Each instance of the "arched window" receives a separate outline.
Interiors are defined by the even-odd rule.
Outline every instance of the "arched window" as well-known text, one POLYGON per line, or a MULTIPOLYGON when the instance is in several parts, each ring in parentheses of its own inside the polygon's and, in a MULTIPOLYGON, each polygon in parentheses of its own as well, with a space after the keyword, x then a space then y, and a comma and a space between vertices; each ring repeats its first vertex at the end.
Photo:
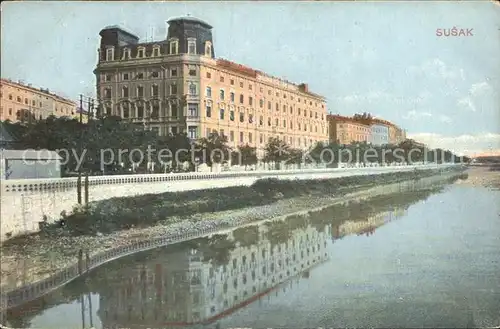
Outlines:
POLYGON ((178 39, 175 38, 170 40, 169 45, 170 54, 178 54, 178 48, 179 42, 178 44, 178 39))
POLYGON ((128 48, 124 48, 123 50, 123 54, 122 59, 127 60, 125 59, 130 59, 130 49, 128 48))

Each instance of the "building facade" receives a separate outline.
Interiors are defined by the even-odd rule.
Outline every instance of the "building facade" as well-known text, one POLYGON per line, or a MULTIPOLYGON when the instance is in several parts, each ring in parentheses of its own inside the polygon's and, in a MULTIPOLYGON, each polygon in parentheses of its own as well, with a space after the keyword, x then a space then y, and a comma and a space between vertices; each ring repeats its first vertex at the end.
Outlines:
POLYGON ((1 79, 0 88, 1 89, 0 96, 1 101, 0 106, 0 121, 9 120, 13 122, 21 121, 28 122, 44 119, 52 115, 59 117, 63 116, 72 117, 76 114, 76 104, 72 101, 52 93, 47 89, 42 88, 38 89, 20 82, 15 82, 5 79, 1 79))
POLYGON ((309 91, 307 84, 296 84, 270 76, 260 71, 225 60, 216 58, 212 36, 212 26, 192 16, 170 20, 166 39, 154 42, 140 43, 137 36, 117 26, 111 26, 101 30, 101 44, 99 50, 99 60, 96 68, 97 92, 101 105, 101 115, 117 115, 155 131, 160 135, 183 132, 193 139, 207 136, 215 131, 226 136, 231 147, 247 144, 261 150, 271 137, 278 137, 295 148, 307 148, 320 141, 326 141, 328 137, 326 119, 327 110, 325 98, 309 91))
POLYGON ((329 141, 332 143, 336 143, 345 145, 354 142, 369 142, 371 130, 369 125, 349 117, 337 115, 328 115, 329 133, 329 141))
POLYGON ((380 122, 374 122, 370 127, 370 135, 369 142, 373 145, 378 146, 385 145, 389 143, 389 129, 388 125, 385 124, 380 122))
POLYGON ((359 118, 336 115, 328 115, 329 137, 329 142, 334 143, 345 144, 365 142, 375 145, 398 144, 406 139, 406 135, 404 130, 392 123, 382 119, 369 117, 365 118, 359 117, 359 118))

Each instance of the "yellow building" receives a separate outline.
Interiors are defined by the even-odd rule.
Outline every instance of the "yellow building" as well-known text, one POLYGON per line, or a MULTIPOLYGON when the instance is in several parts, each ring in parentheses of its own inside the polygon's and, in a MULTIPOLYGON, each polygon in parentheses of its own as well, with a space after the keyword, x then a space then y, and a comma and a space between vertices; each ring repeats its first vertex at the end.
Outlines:
POLYGON ((191 139, 207 137, 214 130, 227 136, 231 147, 246 143, 261 150, 271 137, 278 137, 297 149, 311 147, 315 142, 328 140, 326 119, 327 109, 324 97, 310 92, 306 84, 295 84, 223 59, 216 59, 212 37, 212 27, 207 23, 192 17, 170 19, 167 37, 160 41, 141 43, 135 35, 117 26, 106 27, 101 32, 101 45, 99 51, 99 61, 96 68, 97 92, 103 115, 116 115, 143 125, 161 135, 185 131, 191 139))
POLYGON ((328 115, 329 133, 329 141, 332 143, 345 144, 349 144, 353 142, 369 142, 370 134, 371 130, 369 125, 349 117, 342 116, 338 115, 328 115))
POLYGON ((0 90, 0 121, 9 120, 13 122, 20 121, 28 122, 36 120, 44 119, 51 115, 58 116, 66 116, 71 117, 75 115, 76 111, 76 104, 72 101, 51 93, 48 89, 38 89, 31 86, 30 84, 26 85, 19 82, 15 82, 5 79, 1 79, 0 90))

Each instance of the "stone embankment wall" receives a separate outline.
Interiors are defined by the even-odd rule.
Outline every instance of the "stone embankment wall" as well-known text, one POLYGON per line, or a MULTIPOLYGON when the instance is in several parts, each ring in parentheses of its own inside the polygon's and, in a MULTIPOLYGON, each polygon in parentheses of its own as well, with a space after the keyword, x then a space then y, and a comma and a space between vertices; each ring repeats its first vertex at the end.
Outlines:
MULTIPOLYGON (((233 186, 249 186, 259 179, 267 178, 290 179, 319 179, 340 177, 356 175, 368 175, 397 172, 443 168, 452 164, 445 165, 428 164, 422 165, 357 168, 310 169, 296 170, 262 171, 174 174, 125 175, 119 176, 97 176, 89 177, 88 202, 97 201, 118 197, 181 191, 228 187, 233 186)), ((77 196, 77 178, 61 178, 53 179, 5 180, 1 182, 1 228, 0 242, 14 236, 39 231, 39 222, 46 218, 48 223, 58 220, 63 212, 69 213, 78 205, 77 196)), ((81 196, 84 201, 85 195, 82 187, 81 196)))

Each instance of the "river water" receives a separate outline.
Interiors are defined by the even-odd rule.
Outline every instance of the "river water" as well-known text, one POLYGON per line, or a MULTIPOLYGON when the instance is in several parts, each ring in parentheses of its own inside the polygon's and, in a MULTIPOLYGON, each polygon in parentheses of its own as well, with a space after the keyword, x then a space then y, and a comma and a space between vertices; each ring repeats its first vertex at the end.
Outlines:
POLYGON ((287 327, 401 327, 464 328, 500 326, 500 191, 455 184, 449 181, 426 179, 401 185, 399 191, 366 199, 340 203, 322 210, 290 216, 284 220, 271 220, 221 234, 136 254, 109 263, 38 300, 8 312, 7 325, 17 328, 183 328, 215 328, 244 327, 264 328, 287 327))

